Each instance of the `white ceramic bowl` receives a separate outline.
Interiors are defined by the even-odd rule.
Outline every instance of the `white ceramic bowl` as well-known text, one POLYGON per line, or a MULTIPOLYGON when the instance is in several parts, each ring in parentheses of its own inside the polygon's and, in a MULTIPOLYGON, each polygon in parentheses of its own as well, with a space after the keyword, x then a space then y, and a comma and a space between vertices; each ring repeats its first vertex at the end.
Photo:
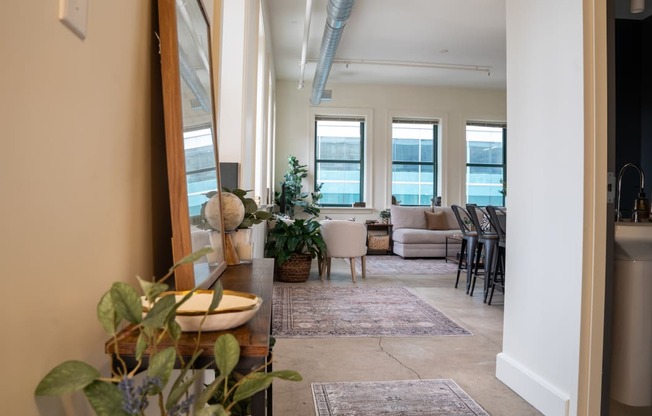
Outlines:
MULTIPOLYGON (((201 326, 201 331, 217 331, 230 329, 244 324, 256 314, 262 304, 262 298, 253 294, 228 290, 224 290, 222 299, 216 310, 206 313, 213 298, 213 291, 202 290, 196 292, 177 310, 176 319, 183 332, 198 332, 201 326)), ((174 294, 177 302, 181 300, 187 292, 168 292, 174 294)), ((145 313, 150 309, 147 300, 142 296, 143 312, 145 313)))

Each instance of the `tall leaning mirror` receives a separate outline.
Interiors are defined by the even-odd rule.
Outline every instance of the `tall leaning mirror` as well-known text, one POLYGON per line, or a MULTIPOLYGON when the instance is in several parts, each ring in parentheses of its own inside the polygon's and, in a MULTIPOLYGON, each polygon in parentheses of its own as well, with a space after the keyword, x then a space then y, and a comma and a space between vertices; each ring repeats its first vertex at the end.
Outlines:
POLYGON ((212 218, 211 224, 224 224, 221 216, 218 154, 215 136, 215 127, 210 36, 210 28, 205 10, 200 0, 158 0, 161 64, 165 122, 166 146, 172 225, 172 248, 175 262, 208 245, 215 251, 190 264, 175 269, 175 289, 187 290, 197 286, 205 288, 213 284, 226 268, 224 249, 224 235, 222 226, 207 227, 201 217, 202 205, 208 202, 211 195, 216 194, 211 204, 218 204, 217 210, 219 218, 212 218))

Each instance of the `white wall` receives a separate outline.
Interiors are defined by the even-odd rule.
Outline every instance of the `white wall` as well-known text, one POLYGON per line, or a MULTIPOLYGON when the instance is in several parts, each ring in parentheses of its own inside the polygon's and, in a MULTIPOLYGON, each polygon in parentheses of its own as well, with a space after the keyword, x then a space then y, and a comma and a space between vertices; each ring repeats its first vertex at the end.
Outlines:
MULTIPOLYGON (((153 273, 155 237, 162 228, 169 232, 169 212, 166 221, 159 220, 169 206, 167 199, 152 201, 153 195, 159 186, 166 192, 165 169, 158 169, 153 155, 164 153, 160 96, 160 79, 152 23, 152 1, 90 1, 87 38, 82 41, 57 20, 59 2, 46 0, 4 2, 0 15, 2 70, 0 81, 0 121, 3 145, 0 154, 0 258, 3 295, 0 304, 2 375, 0 383, 1 413, 9 415, 89 415, 82 394, 64 399, 33 397, 37 382, 53 367, 67 359, 79 359, 108 370, 108 357, 103 353, 107 337, 96 319, 96 304, 114 280, 135 283, 135 274, 149 278, 153 273)), ((162 242, 169 249, 169 239, 162 242)))
POLYGON ((547 415, 575 415, 577 411, 582 270, 584 150, 582 0, 535 0, 527 2, 507 0, 507 120, 509 131, 507 154, 509 170, 508 222, 509 234, 506 273, 509 277, 509 289, 506 293, 503 350, 497 360, 497 376, 511 388, 547 415))
POLYGON ((246 2, 239 0, 222 0, 222 22, 220 60, 220 81, 218 91, 218 137, 220 162, 241 162, 242 156, 243 118, 244 87, 245 83, 244 77, 245 39, 246 2))
MULTIPOLYGON (((311 85, 307 85, 303 90, 297 90, 295 81, 277 81, 277 126, 276 133, 275 186, 277 190, 287 167, 287 157, 295 154, 303 164, 310 164, 311 123, 310 114, 311 108, 318 112, 320 108, 354 108, 370 111, 373 118, 372 135, 369 139, 372 150, 371 160, 372 166, 373 200, 367 201, 367 207, 373 207, 375 211, 359 210, 356 218, 368 217, 378 218, 378 211, 390 206, 391 197, 391 116, 439 117, 442 122, 441 129, 442 189, 440 189, 443 205, 457 204, 465 201, 465 125, 467 120, 506 121, 505 90, 490 90, 373 85, 329 84, 327 88, 333 90, 333 99, 318 106, 310 106, 311 85)), ((342 215, 349 217, 356 210, 348 209, 342 215)), ((339 210, 322 210, 330 215, 339 210)))

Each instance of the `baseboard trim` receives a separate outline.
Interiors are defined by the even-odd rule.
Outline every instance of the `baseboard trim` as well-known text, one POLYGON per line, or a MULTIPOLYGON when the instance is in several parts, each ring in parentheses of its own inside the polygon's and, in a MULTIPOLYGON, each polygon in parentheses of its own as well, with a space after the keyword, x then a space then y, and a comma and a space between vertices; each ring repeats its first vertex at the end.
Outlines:
POLYGON ((548 383, 540 377, 504 353, 497 354, 496 369, 496 377, 531 404, 542 413, 548 416, 569 416, 569 412, 570 400, 569 396, 548 383))

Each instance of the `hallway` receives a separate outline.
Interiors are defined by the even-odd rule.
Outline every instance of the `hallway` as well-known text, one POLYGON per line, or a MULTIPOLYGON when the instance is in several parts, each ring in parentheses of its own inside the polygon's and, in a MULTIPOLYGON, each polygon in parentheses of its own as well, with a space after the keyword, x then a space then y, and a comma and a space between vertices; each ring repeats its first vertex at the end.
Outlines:
MULTIPOLYGON (((532 416, 541 414, 495 377, 496 354, 501 351, 503 318, 503 293, 497 293, 491 306, 482 303, 481 291, 477 291, 473 299, 464 293, 463 284, 458 289, 454 288, 454 275, 411 275, 407 276, 368 276, 364 280, 358 275, 357 286, 374 285, 409 287, 446 315, 473 333, 473 336, 320 338, 277 338, 274 350, 274 370, 291 369, 299 372, 304 380, 298 383, 274 381, 274 414, 281 416, 309 416, 315 414, 310 384, 314 382, 367 381, 451 378, 484 409, 492 416, 532 416)), ((315 264, 307 283, 289 283, 275 282, 275 285, 352 286, 348 265, 342 259, 333 259, 333 269, 330 281, 320 282, 315 264)))

